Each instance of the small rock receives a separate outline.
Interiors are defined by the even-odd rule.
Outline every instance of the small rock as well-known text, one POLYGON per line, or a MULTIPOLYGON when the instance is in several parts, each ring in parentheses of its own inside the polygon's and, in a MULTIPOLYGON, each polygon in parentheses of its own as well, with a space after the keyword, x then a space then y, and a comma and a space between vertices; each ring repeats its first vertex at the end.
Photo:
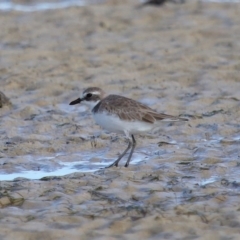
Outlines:
POLYGON ((5 95, 5 94, 0 91, 0 108, 1 108, 5 105, 11 105, 10 101, 9 100, 5 95))
POLYGON ((151 0, 144 2, 143 5, 162 5, 167 2, 180 3, 185 3, 185 0, 151 0))
POLYGON ((6 196, 2 197, 0 199, 0 206, 1 208, 6 206, 10 204, 11 203, 10 199, 6 196))

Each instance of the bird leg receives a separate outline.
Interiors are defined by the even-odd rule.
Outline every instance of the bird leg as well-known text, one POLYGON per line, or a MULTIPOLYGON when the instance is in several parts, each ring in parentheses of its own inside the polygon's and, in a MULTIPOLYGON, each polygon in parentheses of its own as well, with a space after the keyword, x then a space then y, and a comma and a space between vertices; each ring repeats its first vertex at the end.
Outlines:
POLYGON ((136 146, 136 141, 134 137, 134 135, 132 135, 132 147, 127 161, 125 165, 125 167, 128 167, 129 164, 133 153, 136 146))
POLYGON ((119 162, 122 158, 127 152, 130 148, 132 146, 132 142, 129 138, 129 143, 127 147, 124 151, 118 158, 117 160, 112 163, 112 164, 105 168, 109 168, 115 166, 117 167, 119 162))

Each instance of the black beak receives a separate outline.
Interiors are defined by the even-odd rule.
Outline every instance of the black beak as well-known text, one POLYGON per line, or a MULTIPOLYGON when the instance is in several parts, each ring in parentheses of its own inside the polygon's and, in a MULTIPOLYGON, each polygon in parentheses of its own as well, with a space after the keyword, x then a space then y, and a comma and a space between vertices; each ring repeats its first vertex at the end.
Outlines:
POLYGON ((81 99, 79 98, 71 102, 70 103, 69 105, 73 105, 78 104, 81 102, 81 99))

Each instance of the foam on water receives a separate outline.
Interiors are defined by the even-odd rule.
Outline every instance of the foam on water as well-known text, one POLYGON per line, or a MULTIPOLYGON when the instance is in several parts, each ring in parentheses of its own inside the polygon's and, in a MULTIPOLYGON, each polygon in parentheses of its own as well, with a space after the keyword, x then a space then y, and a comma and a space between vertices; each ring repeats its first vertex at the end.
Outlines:
POLYGON ((0 174, 0 180, 3 181, 10 181, 16 178, 20 178, 35 179, 40 179, 47 176, 61 176, 69 174, 75 172, 76 170, 72 168, 73 163, 69 164, 64 164, 65 166, 61 168, 51 172, 39 171, 32 171, 34 170, 20 172, 20 173, 2 174, 0 174))

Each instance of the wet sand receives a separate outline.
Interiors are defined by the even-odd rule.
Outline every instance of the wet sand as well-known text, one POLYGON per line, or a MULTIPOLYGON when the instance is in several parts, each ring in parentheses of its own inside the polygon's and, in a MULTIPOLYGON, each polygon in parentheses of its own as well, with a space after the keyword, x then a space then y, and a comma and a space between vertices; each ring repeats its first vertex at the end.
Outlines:
POLYGON ((8 12, 0 14, 1 29, 0 33, 1 43, 0 91, 8 97, 13 105, 5 104, 0 109, 0 180, 0 207, 0 239, 82 239, 239 239, 240 229, 240 123, 240 74, 240 41, 240 4, 218 3, 207 3, 192 1, 182 4, 166 4, 162 7, 150 7, 139 8, 136 1, 114 1, 108 1, 104 4, 38 12, 8 12), (121 94, 138 100, 161 112, 188 117, 190 121, 186 124, 169 124, 154 133, 136 137, 138 145, 129 168, 124 168, 125 158, 118 168, 100 169, 112 162, 127 145, 122 136, 106 132, 95 125, 87 108, 80 106, 68 106, 69 102, 78 97, 82 89, 90 86, 99 86, 108 92, 121 94))

